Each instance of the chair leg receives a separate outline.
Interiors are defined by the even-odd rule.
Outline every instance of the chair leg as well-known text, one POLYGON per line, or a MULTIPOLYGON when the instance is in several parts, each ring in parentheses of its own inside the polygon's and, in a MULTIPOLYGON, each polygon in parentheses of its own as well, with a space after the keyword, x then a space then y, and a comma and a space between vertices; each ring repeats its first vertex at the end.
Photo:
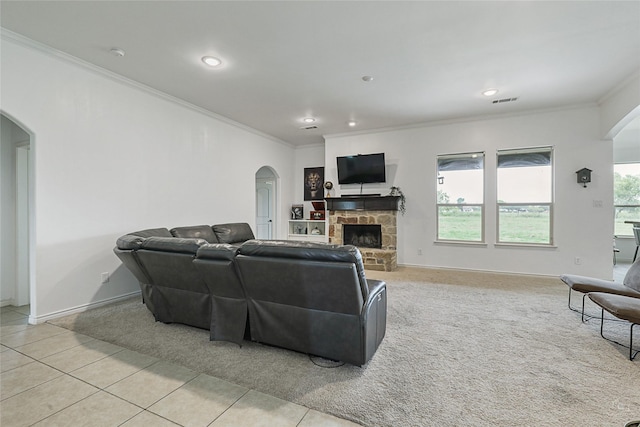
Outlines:
POLYGON ((634 255, 633 261, 634 263, 637 257, 638 251, 638 250, 640 247, 640 246, 636 246, 635 254, 634 255))
POLYGON ((639 352, 640 354, 640 350, 635 351, 635 353, 633 353, 633 330, 634 326, 639 325, 636 323, 632 323, 630 329, 630 335, 629 350, 630 350, 629 354, 630 360, 632 360, 636 357, 639 352))
MULTIPOLYGON (((629 360, 633 361, 639 352, 640 354, 640 350, 633 350, 633 330, 634 326, 639 325, 633 322, 630 327, 629 350, 629 360)), ((600 331, 601 337, 606 340, 621 346, 627 348, 627 346, 612 339, 605 337, 603 333, 604 317, 604 309, 601 309, 601 320, 600 331)))
POLYGON ((571 298, 572 290, 573 289, 569 288, 568 303, 568 308, 573 311, 582 313, 581 314, 581 318, 582 322, 585 322, 585 316, 588 320, 596 316, 586 315, 585 314, 585 299, 587 295, 587 293, 583 293, 581 310, 576 309, 571 306, 571 298))

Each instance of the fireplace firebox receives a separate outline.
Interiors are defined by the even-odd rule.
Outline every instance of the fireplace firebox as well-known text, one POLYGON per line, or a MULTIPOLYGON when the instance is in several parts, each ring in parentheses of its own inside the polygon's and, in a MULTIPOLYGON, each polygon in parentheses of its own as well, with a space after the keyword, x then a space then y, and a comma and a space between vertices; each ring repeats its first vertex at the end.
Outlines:
POLYGON ((374 248, 378 249, 382 248, 382 236, 381 225, 377 224, 370 224, 366 225, 360 224, 343 224, 343 244, 352 245, 359 247, 370 248, 374 248))

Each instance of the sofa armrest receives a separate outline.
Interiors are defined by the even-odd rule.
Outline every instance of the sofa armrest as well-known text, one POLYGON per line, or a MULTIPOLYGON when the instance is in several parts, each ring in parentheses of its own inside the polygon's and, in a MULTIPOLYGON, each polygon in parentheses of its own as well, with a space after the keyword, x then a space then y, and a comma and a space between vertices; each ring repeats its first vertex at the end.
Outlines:
POLYGON ((375 295, 386 289, 386 282, 379 280, 367 279, 367 283, 369 291, 370 298, 371 298, 375 295))
POLYGON ((129 233, 128 234, 146 238, 151 237, 173 237, 169 230, 166 228, 155 228, 149 229, 141 230, 129 233))
POLYGON ((124 250, 135 250, 139 249, 146 238, 134 235, 128 234, 118 238, 116 244, 117 249, 124 250))

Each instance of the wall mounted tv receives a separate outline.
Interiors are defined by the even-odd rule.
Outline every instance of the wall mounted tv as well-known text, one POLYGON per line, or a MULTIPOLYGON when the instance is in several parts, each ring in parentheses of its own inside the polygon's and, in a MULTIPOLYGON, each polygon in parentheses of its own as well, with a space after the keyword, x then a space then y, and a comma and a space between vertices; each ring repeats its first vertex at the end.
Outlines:
POLYGON ((374 154, 358 155, 337 157, 337 164, 338 180, 339 184, 352 184, 375 183, 386 182, 385 167, 385 160, 384 153, 378 153, 374 154))

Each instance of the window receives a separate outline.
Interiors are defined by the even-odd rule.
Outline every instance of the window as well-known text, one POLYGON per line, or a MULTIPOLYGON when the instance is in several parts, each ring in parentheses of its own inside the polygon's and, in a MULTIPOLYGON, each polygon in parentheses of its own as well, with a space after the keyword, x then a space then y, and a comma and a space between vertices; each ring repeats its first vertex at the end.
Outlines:
POLYGON ((633 236, 632 225, 624 222, 626 221, 638 221, 640 218, 640 163, 630 163, 626 164, 614 164, 614 234, 617 236, 633 236))
POLYGON ((552 227, 553 197, 552 148, 547 147, 538 148, 509 150, 500 150, 497 154, 497 210, 498 214, 497 235, 497 243, 505 243, 543 244, 548 245, 553 244, 552 227))
POLYGON ((484 242, 484 152, 441 155, 437 157, 437 240, 448 241, 484 242))

